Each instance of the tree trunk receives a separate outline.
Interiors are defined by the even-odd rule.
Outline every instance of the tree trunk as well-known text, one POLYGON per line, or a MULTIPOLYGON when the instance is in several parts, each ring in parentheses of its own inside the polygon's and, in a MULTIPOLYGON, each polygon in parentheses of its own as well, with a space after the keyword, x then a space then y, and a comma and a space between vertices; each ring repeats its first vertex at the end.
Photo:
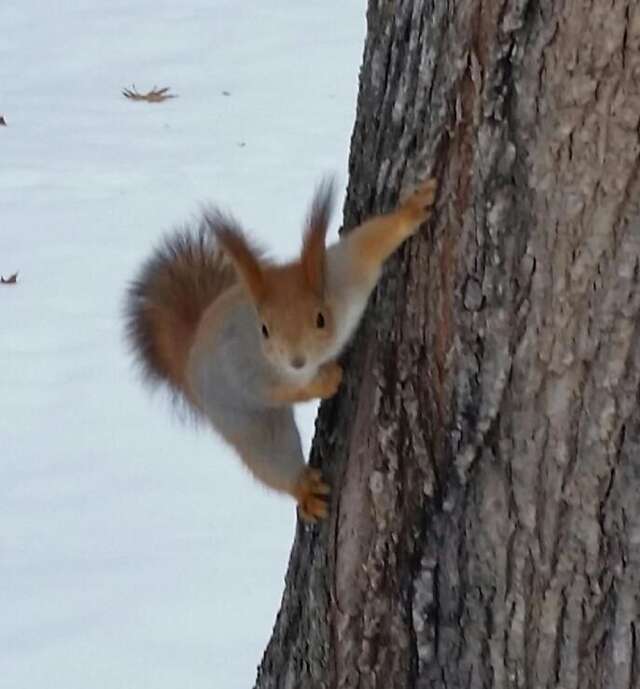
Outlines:
POLYGON ((344 218, 346 230, 375 211, 387 210, 416 178, 434 172, 441 185, 434 221, 391 259, 357 337, 344 359, 347 380, 338 396, 321 407, 312 454, 333 485, 330 519, 318 528, 298 526, 282 606, 258 675, 257 689, 488 687, 639 689, 640 685, 640 206, 640 6, 638 1, 438 2, 371 0, 344 218))

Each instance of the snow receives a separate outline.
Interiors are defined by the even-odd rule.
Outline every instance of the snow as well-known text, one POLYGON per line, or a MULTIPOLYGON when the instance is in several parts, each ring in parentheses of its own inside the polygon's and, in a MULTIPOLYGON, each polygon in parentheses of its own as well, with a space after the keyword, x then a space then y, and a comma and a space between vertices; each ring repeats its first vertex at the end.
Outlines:
MULTIPOLYGON (((126 282, 163 232, 195 215, 200 203, 210 200, 234 211, 259 238, 283 257, 294 254, 311 189, 325 171, 337 171, 343 188, 365 26, 365 0, 327 2, 196 0, 179 3, 154 0, 47 2, 40 0, 4 0, 0 6, 0 111, 9 126, 0 128, 0 275, 19 271, 18 284, 0 289, 0 688, 251 688, 279 606, 295 522, 293 502, 259 487, 211 433, 182 423, 163 396, 151 396, 136 377, 123 342, 121 308, 126 282), (141 91, 168 85, 179 97, 157 105, 124 99, 119 91, 134 84, 141 91)), ((308 448, 315 407, 307 404, 298 415, 308 448)))

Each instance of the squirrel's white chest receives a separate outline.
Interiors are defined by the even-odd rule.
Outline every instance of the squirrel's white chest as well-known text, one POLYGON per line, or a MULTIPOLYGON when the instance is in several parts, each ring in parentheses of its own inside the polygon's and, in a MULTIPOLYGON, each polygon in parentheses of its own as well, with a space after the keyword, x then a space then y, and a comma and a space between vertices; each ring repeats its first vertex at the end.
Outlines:
POLYGON ((369 294, 366 292, 358 293, 354 291, 350 295, 349 299, 337 301, 334 305, 335 339, 330 358, 335 358, 344 348, 352 336, 358 325, 367 304, 369 294))

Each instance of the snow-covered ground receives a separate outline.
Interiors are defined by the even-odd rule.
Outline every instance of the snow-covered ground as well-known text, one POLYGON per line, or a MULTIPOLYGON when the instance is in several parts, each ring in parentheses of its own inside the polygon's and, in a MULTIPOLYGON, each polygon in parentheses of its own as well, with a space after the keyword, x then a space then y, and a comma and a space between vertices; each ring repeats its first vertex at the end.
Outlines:
MULTIPOLYGON (((0 128, 0 275, 20 272, 17 286, 0 285, 0 689, 250 688, 278 608, 294 526, 294 504, 257 486, 211 433, 182 425, 164 397, 150 397, 136 378, 123 343, 121 309, 125 284, 162 232, 190 217, 202 201, 212 200, 234 210, 280 256, 290 256, 298 245, 300 226, 313 185, 324 171, 337 170, 343 187, 365 26, 365 1, 116 0, 102 1, 2 0, 0 11, 0 110, 9 126, 0 128), (180 97, 161 104, 129 102, 119 92, 134 83, 139 90, 169 85, 180 97)), ((307 446, 312 432, 314 407, 306 407, 300 415, 307 446)))

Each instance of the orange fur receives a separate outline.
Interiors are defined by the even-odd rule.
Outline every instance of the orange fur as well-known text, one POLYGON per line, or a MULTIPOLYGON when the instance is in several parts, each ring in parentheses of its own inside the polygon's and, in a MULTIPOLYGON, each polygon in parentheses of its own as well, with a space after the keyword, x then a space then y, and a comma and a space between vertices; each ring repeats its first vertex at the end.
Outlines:
POLYGON ((238 222, 231 217, 224 215, 217 210, 206 212, 205 217, 210 227, 215 228, 215 232, 218 242, 233 262, 237 271, 256 303, 261 302, 265 296, 265 285, 263 272, 264 260, 261 256, 261 252, 254 246, 249 241, 238 222))
POLYGON ((301 262, 295 261, 287 264, 265 266, 262 271, 262 300, 254 303, 258 316, 257 328, 266 327, 269 334, 268 338, 262 340, 263 351, 275 368, 281 371, 286 378, 288 370, 293 372, 292 363, 297 357, 312 362, 320 351, 324 350, 333 337, 334 331, 332 314, 323 298, 308 286, 307 275, 301 262), (322 329, 317 328, 316 321, 319 313, 323 314, 326 323, 322 329))
POLYGON ((325 262, 326 252, 326 236, 329 223, 335 190, 333 178, 326 178, 318 187, 314 196, 306 224, 300 261, 308 285, 318 296, 322 296, 324 292, 325 262))
POLYGON ((420 223, 426 221, 430 215, 437 187, 436 181, 432 179, 423 184, 406 200, 395 210, 389 213, 372 218, 356 228, 347 236, 352 246, 352 256, 356 268, 365 273, 377 270, 386 259, 407 239, 415 232, 420 223))
POLYGON ((282 403, 293 404, 318 399, 328 399, 336 393, 342 380, 343 370, 336 362, 330 362, 321 367, 314 378, 305 385, 299 385, 288 383, 282 383, 271 389, 269 393, 271 400, 275 403, 282 403))
POLYGON ((307 466, 293 491, 293 495, 298 503, 301 515, 306 521, 313 522, 327 517, 328 513, 328 508, 327 499, 330 493, 330 488, 323 480, 321 472, 318 470, 307 466))
POLYGON ((202 230, 198 233, 178 233, 166 239, 145 264, 128 290, 126 306, 127 332, 131 346, 148 380, 152 382, 167 382, 175 393, 179 393, 190 400, 185 379, 186 362, 200 318, 209 304, 238 281, 233 268, 216 249, 207 233, 202 230))

